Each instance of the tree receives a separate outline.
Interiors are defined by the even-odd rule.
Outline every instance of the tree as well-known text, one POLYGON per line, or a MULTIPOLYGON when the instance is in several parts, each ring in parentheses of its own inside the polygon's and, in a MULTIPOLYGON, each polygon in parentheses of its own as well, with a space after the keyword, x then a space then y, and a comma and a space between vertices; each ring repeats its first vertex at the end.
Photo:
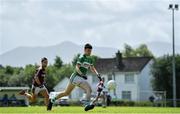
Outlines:
POLYGON ((67 64, 65 65, 64 65, 60 71, 61 77, 62 80, 64 77, 70 77, 74 70, 74 68, 71 64, 67 64))
POLYGON ((12 75, 14 71, 13 67, 9 66, 6 66, 5 71, 6 74, 8 74, 12 75))
POLYGON ((127 44, 124 45, 124 50, 122 54, 123 54, 124 57, 130 57, 135 56, 134 52, 136 51, 129 45, 127 44))
POLYGON ((45 81, 46 79, 46 85, 49 90, 52 91, 55 85, 59 83, 60 81, 66 77, 70 77, 73 72, 74 69, 72 65, 70 64, 66 64, 64 65, 59 69, 55 68, 55 67, 50 65, 47 69, 47 75, 45 81))
POLYGON ((32 83, 33 76, 35 75, 36 70, 37 66, 29 64, 30 65, 26 65, 23 71, 23 72, 22 76, 23 75, 22 79, 24 83, 22 84, 30 87, 31 87, 32 83))
POLYGON ((5 86, 3 87, 8 86, 8 81, 11 75, 4 74, 0 74, 0 85, 1 87, 5 86))
POLYGON ((6 86, 4 85, 8 83, 7 82, 5 78, 8 78, 5 73, 5 67, 1 67, 0 70, 0 84, 1 88, 2 86, 6 86))
POLYGON ((133 49, 130 45, 126 44, 125 43, 124 48, 123 53, 122 53, 124 57, 153 57, 153 54, 152 53, 148 48, 146 44, 142 44, 138 47, 133 49))
POLYGON ((146 57, 144 56, 148 57, 147 56, 153 57, 153 56, 152 52, 148 49, 147 45, 143 44, 142 44, 137 48, 135 49, 135 53, 137 56, 141 56, 146 57))
POLYGON ((59 78, 59 74, 57 72, 61 69, 58 69, 55 67, 51 65, 49 65, 47 69, 47 74, 45 78, 46 83, 46 87, 47 87, 49 91, 52 91, 55 85, 60 81, 59 78))
POLYGON ((8 82, 8 86, 16 86, 14 87, 19 86, 23 86, 24 84, 23 80, 22 82, 23 76, 20 74, 17 75, 16 73, 15 75, 13 75, 9 78, 8 82))
POLYGON ((57 68, 61 68, 63 66, 63 62, 59 56, 56 56, 54 66, 57 68))
MULTIPOLYGON (((166 55, 165 56, 157 58, 154 62, 152 66, 151 72, 153 76, 152 83, 153 89, 156 91, 166 91, 168 100, 173 98, 173 94, 171 93, 173 93, 172 80, 172 56, 166 55)), ((180 55, 178 55, 175 57, 176 61, 176 87, 177 95, 177 99, 180 99, 180 91, 179 93, 180 89, 180 55)))

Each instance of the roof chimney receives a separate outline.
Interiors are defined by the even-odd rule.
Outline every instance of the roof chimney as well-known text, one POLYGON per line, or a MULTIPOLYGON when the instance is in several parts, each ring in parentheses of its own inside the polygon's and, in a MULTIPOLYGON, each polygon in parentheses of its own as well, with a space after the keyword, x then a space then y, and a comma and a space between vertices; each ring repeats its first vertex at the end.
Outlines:
POLYGON ((118 52, 116 54, 116 60, 117 66, 119 69, 122 65, 122 54, 118 49, 118 52))

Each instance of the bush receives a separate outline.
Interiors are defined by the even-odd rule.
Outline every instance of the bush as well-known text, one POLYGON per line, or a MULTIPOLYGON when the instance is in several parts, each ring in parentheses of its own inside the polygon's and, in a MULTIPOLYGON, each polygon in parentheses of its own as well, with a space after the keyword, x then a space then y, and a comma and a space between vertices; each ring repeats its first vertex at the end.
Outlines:
POLYGON ((135 104, 135 102, 134 101, 130 101, 120 100, 112 100, 111 103, 112 106, 134 106, 135 104))
POLYGON ((113 106, 153 106, 153 104, 152 103, 148 101, 142 102, 129 101, 123 100, 112 100, 110 105, 113 106))

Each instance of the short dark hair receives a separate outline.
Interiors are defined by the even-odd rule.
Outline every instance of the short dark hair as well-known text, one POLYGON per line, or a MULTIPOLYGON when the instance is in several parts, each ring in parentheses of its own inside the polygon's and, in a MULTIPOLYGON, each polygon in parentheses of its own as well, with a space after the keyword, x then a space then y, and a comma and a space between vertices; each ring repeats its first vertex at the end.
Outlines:
POLYGON ((49 60, 45 57, 43 57, 42 59, 41 57, 41 62, 46 61, 44 60, 49 60))
POLYGON ((92 49, 92 45, 88 43, 86 45, 85 43, 84 49, 92 49))

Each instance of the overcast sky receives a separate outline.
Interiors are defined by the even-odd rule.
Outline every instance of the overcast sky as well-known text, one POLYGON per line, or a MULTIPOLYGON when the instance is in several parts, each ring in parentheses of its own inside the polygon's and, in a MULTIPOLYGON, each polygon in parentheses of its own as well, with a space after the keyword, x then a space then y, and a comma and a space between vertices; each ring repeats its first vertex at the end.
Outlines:
MULTIPOLYGON (((54 45, 60 43, 64 41, 71 41, 78 44, 83 44, 89 42, 96 46, 100 46, 120 48, 125 43, 132 45, 137 45, 140 43, 144 43, 157 41, 166 42, 171 42, 171 12, 168 8, 168 3, 176 3, 180 4, 180 0, 87 0, 21 0, 0 0, 0 54, 17 47, 22 46, 45 46, 54 45)), ((180 45, 180 11, 176 11, 175 14, 176 42, 176 44, 180 45)))

